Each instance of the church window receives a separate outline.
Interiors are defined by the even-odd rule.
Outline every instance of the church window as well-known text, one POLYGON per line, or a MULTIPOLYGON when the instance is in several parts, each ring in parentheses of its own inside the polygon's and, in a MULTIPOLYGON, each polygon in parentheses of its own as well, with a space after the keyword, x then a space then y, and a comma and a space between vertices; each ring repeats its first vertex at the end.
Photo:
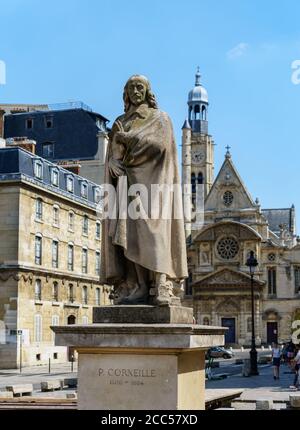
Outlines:
POLYGON ((294 270, 295 280, 295 293, 298 294, 300 293, 300 267, 296 267, 294 270))
POLYGON ((223 196, 223 199, 224 205, 228 207, 232 205, 234 199, 233 195, 231 191, 226 191, 223 196))
POLYGON ((276 268, 274 267, 270 268, 268 268, 268 294, 273 296, 276 295, 277 279, 276 279, 277 277, 276 268))
POLYGON ((185 295, 188 296, 192 296, 192 286, 193 278, 192 273, 189 273, 189 275, 188 279, 186 279, 185 291, 185 295))
POLYGON ((206 110, 205 106, 202 106, 202 120, 206 121, 206 110))
POLYGON ((208 317, 204 317, 203 320, 203 325, 210 325, 210 322, 208 317))
POLYGON ((203 184, 203 176, 202 172, 199 172, 198 175, 198 184, 203 184))
POLYGON ((195 173, 192 173, 191 176, 192 192, 192 193, 196 193, 196 177, 195 173))
POLYGON ((195 120, 200 120, 200 106, 198 105, 196 105, 194 110, 195 114, 195 120))
POLYGON ((237 240, 233 237, 230 236, 222 238, 218 243, 217 246, 217 250, 218 254, 222 259, 226 260, 230 260, 234 258, 238 254, 239 250, 239 246, 237 240))
POLYGON ((268 259, 270 262, 274 262, 276 258, 276 255, 273 253, 271 253, 268 255, 268 259))

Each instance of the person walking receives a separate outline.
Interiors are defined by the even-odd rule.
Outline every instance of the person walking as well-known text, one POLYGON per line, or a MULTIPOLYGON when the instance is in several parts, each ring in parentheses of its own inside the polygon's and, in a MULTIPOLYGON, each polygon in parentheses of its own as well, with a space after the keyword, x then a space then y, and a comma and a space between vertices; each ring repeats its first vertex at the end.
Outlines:
POLYGON ((298 388, 299 390, 299 382, 300 364, 300 345, 296 345, 296 355, 294 359, 293 359, 295 374, 294 381, 293 385, 290 386, 290 388, 296 389, 298 388))
POLYGON ((279 372, 281 356, 281 349, 277 343, 273 343, 272 351, 273 367, 273 374, 274 380, 279 379, 279 372))

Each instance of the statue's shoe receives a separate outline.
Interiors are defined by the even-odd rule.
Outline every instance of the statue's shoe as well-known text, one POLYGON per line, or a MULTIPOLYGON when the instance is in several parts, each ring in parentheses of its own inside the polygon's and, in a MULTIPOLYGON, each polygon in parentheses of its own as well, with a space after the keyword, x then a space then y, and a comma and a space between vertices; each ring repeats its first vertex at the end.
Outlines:
POLYGON ((146 304, 148 303, 148 293, 145 293, 142 295, 138 292, 135 293, 127 297, 123 298, 119 304, 123 305, 127 305, 146 304))

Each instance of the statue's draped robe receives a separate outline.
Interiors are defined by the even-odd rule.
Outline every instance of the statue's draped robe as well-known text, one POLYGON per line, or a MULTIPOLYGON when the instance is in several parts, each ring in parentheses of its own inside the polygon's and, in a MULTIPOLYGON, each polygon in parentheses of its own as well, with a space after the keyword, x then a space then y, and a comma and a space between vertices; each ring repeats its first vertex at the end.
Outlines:
MULTIPOLYGON (((102 230, 102 249, 101 272, 102 283, 115 284, 126 279, 126 259, 154 272, 166 274, 170 279, 182 279, 188 276, 187 269, 186 246, 184 228, 182 198, 181 191, 171 195, 171 203, 176 210, 177 216, 180 212, 180 219, 154 219, 150 219, 150 203, 149 206, 149 219, 131 219, 128 215, 127 219, 120 219, 117 211, 117 219, 104 219, 102 230)), ((123 159, 127 180, 128 188, 135 184, 143 184, 148 191, 150 202, 151 184, 167 185, 180 184, 178 165, 177 151, 171 122, 167 114, 156 109, 140 106, 132 115, 126 114, 115 120, 121 123, 124 129, 131 137, 126 153, 123 159)), ((105 183, 117 186, 118 181, 126 180, 114 178, 110 171, 108 163, 111 156, 114 133, 121 128, 112 126, 106 158, 105 175, 105 183)), ((133 197, 129 197, 128 202, 132 201, 133 197)), ((173 209, 171 215, 175 214, 173 209)))

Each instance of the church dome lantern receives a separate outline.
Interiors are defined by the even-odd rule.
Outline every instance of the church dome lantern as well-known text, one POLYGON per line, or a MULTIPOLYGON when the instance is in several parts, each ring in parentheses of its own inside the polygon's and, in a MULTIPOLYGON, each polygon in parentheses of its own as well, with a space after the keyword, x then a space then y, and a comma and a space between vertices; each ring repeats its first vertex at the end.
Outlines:
POLYGON ((197 133, 208 134, 208 129, 207 112, 209 103, 208 100, 208 95, 207 91, 200 82, 201 78, 199 67, 198 68, 195 77, 195 85, 193 89, 189 92, 188 97, 189 114, 188 118, 191 125, 192 130, 197 133))

